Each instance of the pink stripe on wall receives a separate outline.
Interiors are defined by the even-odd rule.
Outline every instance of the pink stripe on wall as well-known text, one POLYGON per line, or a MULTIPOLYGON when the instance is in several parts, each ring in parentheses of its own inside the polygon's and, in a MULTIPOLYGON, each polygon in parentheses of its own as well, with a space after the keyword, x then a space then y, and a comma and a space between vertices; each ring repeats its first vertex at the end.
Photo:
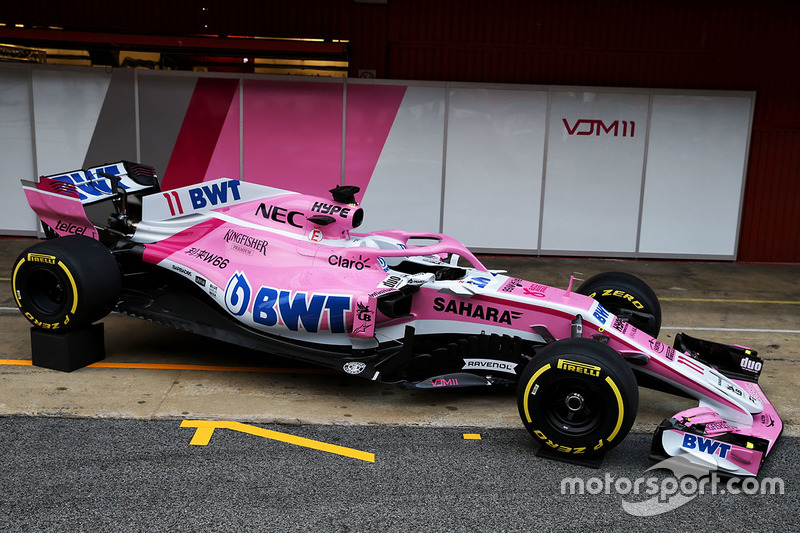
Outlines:
POLYGON ((347 106, 345 160, 345 184, 358 186, 362 189, 357 198, 361 199, 374 171, 406 91, 407 87, 403 86, 352 85, 347 86, 347 106))
POLYGON ((237 91, 239 80, 218 78, 199 78, 197 82, 162 182, 162 189, 172 189, 200 182, 206 177, 207 171, 231 107, 231 103, 237 91))
POLYGON ((295 82, 244 80, 244 173, 243 180, 299 192, 327 196, 327 191, 341 182, 343 97, 343 85, 336 83, 295 82))

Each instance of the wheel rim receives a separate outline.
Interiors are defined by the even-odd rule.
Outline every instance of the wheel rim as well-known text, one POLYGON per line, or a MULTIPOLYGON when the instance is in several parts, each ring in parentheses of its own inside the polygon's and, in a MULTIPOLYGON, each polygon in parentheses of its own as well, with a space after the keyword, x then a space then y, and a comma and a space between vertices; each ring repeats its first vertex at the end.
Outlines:
POLYGON ((49 270, 43 269, 36 269, 30 273, 26 284, 28 288, 28 296, 33 307, 39 312, 46 315, 51 315, 59 312, 65 306, 68 296, 63 282, 59 276, 49 270))
POLYGON ((569 436, 576 437, 582 436, 591 432, 599 426, 602 417, 603 407, 600 392, 594 387, 580 380, 571 378, 566 378, 553 383, 546 393, 550 399, 544 414, 550 424, 569 436))

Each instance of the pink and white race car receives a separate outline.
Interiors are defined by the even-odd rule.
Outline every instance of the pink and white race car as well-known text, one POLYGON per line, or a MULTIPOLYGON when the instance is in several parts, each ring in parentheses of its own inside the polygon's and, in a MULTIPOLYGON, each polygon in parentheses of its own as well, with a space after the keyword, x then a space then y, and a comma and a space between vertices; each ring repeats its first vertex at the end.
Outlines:
POLYGON ((679 335, 673 348, 658 341, 661 309, 653 291, 639 279, 626 273, 603 273, 564 290, 490 271, 462 244, 442 234, 387 231, 356 233, 365 213, 355 200, 356 187, 336 186, 325 199, 226 178, 161 192, 153 167, 121 162, 22 182, 26 197, 52 239, 32 245, 13 264, 12 283, 17 306, 36 328, 56 333, 81 330, 113 310, 268 353, 293 358, 373 380, 417 388, 516 385, 521 422, 546 451, 566 459, 597 458, 624 440, 637 414, 639 384, 698 398, 699 407, 678 413, 658 426, 651 451, 653 458, 681 455, 702 466, 733 476, 754 476, 782 431, 782 422, 757 382, 763 362, 754 351, 679 335))

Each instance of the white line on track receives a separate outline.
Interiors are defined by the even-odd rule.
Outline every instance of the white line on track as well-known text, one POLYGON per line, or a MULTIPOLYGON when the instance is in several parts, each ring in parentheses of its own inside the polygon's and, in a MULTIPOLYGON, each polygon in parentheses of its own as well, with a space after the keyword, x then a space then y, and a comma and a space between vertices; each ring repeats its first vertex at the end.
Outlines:
POLYGON ((700 331, 740 332, 771 333, 785 333, 800 334, 800 330, 784 329, 771 329, 749 328, 725 328, 703 327, 661 327, 662 330, 700 331))

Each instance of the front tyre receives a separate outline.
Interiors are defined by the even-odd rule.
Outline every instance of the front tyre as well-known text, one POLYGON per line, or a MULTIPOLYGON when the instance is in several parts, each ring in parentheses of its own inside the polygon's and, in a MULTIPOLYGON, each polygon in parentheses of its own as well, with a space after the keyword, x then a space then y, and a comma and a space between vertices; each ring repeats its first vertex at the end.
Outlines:
POLYGON ((600 302, 603 307, 618 317, 627 317, 627 322, 656 339, 660 331, 662 316, 660 304, 654 292, 644 281, 633 275, 622 272, 605 272, 593 276, 580 285, 576 292, 591 297, 600 302))
POLYGON ((74 235, 38 243, 25 250, 17 259, 12 269, 12 288, 17 305, 22 313, 34 326, 44 329, 61 331, 78 329, 104 317, 115 305, 121 291, 121 274, 118 264, 108 249, 98 241, 87 237, 74 235))
POLYGON ((587 338, 571 338, 555 342, 541 349, 524 370, 518 386, 518 407, 523 423, 532 436, 554 452, 576 456, 591 456, 605 453, 622 441, 629 431, 635 419, 638 407, 638 387, 633 372, 621 356, 606 344, 587 338))

